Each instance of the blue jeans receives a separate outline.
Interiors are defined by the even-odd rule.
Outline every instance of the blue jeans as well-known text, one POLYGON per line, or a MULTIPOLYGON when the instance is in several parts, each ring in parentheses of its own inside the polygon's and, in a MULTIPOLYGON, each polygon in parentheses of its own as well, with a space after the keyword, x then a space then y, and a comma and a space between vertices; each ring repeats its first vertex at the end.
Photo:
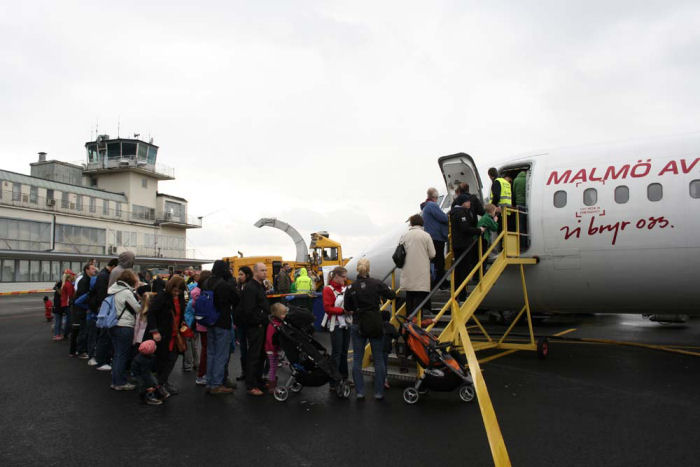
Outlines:
POLYGON ((223 385, 230 353, 232 334, 232 330, 213 326, 208 328, 207 335, 207 387, 215 387, 223 385))
POLYGON ((60 312, 55 312, 53 313, 54 319, 54 336, 58 336, 62 334, 61 331, 62 331, 63 321, 63 313, 59 311, 60 312))
POLYGON ((330 334, 332 351, 331 352, 331 359, 343 378, 347 380, 348 374, 347 354, 350 342, 350 328, 342 328, 336 327, 330 334))
POLYGON ((127 368, 131 355, 132 343, 134 331, 133 327, 114 326, 108 330, 111 337, 114 348, 114 356, 112 366, 112 384, 118 387, 127 383, 126 373, 127 368))
POLYGON ((359 329, 359 325, 352 325, 351 329, 353 349, 353 379, 356 389, 357 395, 364 395, 364 384, 362 372, 362 362, 364 357, 365 347, 368 339, 373 357, 375 372, 374 383, 376 396, 383 396, 384 392, 385 370, 384 352, 383 347, 384 340, 383 336, 375 338, 368 338, 360 335, 359 329))

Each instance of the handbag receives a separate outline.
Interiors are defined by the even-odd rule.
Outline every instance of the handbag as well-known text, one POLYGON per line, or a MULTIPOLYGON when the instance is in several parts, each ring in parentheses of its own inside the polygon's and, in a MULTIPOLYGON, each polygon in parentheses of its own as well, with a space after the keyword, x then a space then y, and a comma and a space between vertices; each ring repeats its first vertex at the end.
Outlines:
POLYGON ((396 248, 392 256, 392 258, 397 268, 401 268, 405 265, 406 257, 406 251, 405 247, 403 243, 399 243, 396 248))
POLYGON ((185 339, 179 332, 175 335, 175 346, 177 349, 179 353, 183 353, 186 351, 187 347, 185 339))

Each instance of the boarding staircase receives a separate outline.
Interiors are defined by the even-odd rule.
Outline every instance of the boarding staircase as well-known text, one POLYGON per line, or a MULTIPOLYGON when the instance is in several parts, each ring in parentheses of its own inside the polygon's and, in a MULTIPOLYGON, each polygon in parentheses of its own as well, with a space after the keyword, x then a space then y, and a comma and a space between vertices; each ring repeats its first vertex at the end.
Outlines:
MULTIPOLYGON (((397 307, 397 300, 388 301, 382 305, 382 311, 391 308, 391 323, 398 328, 399 322, 397 315, 417 318, 416 322, 421 323, 421 310, 428 300, 434 299, 436 304, 444 300, 444 304, 433 306, 434 321, 425 328, 439 337, 440 342, 449 342, 466 357, 482 415, 495 465, 510 465, 509 458, 479 364, 521 350, 542 351, 546 342, 536 342, 533 329, 525 279, 524 266, 537 264, 538 258, 521 256, 520 212, 514 209, 503 208, 503 229, 486 251, 482 251, 482 242, 477 238, 470 248, 478 248, 478 262, 461 284, 455 284, 455 267, 464 260, 470 250, 466 251, 457 259, 451 250, 446 257, 449 268, 442 280, 436 285, 425 300, 414 310, 406 310, 405 303, 397 307), (518 267, 523 293, 523 306, 504 334, 497 338, 490 335, 476 316, 477 310, 504 272, 508 267, 518 267), (529 342, 511 341, 507 339, 515 325, 523 318, 527 320, 529 331, 529 342), (439 290, 446 277, 451 277, 449 293, 439 290), (478 360, 476 351, 491 350, 497 352, 478 360), (468 293, 467 299, 461 304, 458 299, 461 292, 466 289, 468 293), (514 228, 509 230, 507 219, 513 219, 514 228)), ((402 355, 392 354, 387 374, 389 380, 411 382, 422 376, 423 369, 402 355)), ((363 362, 363 373, 373 374, 371 350, 367 345, 363 362)), ((391 274, 392 286, 395 290, 395 270, 391 274)))

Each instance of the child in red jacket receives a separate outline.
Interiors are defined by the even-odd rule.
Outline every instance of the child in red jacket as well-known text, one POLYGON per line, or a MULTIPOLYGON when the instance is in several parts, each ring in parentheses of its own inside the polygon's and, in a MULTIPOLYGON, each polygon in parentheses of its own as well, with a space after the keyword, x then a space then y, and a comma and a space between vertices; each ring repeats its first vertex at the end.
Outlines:
POLYGON ((43 299, 44 304, 45 308, 45 318, 47 322, 51 322, 53 318, 52 314, 53 312, 53 303, 49 298, 48 296, 44 296, 43 299))
POLYGON ((265 345, 265 350, 269 365, 267 389, 270 394, 274 394, 277 379, 276 374, 279 359, 280 345, 274 337, 277 331, 275 325, 280 325, 287 315, 288 309, 286 306, 280 303, 275 303, 270 307, 271 319, 272 322, 268 324, 266 332, 265 345))

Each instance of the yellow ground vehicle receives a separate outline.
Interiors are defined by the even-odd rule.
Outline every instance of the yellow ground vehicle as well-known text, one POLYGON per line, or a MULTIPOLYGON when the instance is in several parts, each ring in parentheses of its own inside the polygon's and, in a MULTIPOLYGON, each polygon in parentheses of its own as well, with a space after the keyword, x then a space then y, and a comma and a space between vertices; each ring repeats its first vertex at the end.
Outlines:
POLYGON ((294 261, 284 259, 280 256, 256 256, 246 257, 242 255, 222 258, 232 266, 234 277, 238 274, 240 267, 247 266, 252 269, 255 263, 261 262, 267 265, 267 278, 272 284, 274 277, 278 274, 284 263, 288 263, 292 269, 292 278, 297 270, 305 267, 313 279, 314 274, 320 279, 316 281, 317 287, 322 286, 323 276, 323 268, 339 266, 344 266, 350 260, 343 258, 341 244, 330 239, 328 232, 317 232, 311 234, 311 242, 308 248, 297 230, 288 224, 274 218, 263 218, 254 224, 258 227, 269 226, 282 230, 292 237, 297 249, 297 255, 294 261))

